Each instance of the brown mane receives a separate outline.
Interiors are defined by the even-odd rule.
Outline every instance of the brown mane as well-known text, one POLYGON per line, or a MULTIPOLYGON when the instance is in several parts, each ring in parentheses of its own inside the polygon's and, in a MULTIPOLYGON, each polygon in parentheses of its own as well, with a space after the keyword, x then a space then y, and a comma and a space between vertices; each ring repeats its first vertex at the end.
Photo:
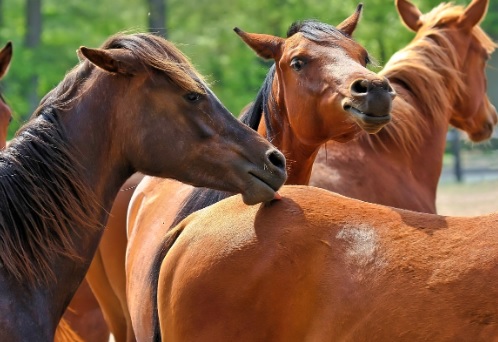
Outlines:
POLYGON ((19 280, 27 280, 32 283, 47 281, 55 276, 51 267, 52 259, 57 255, 63 255, 74 259, 75 250, 70 231, 73 224, 92 230, 100 229, 95 213, 98 207, 94 195, 82 181, 83 170, 72 153, 57 113, 53 108, 46 108, 40 112, 39 116, 25 125, 10 144, 8 149, 0 153, 0 262, 7 272, 19 280))
MULTIPOLYGON (((53 259, 58 255, 75 258, 75 247, 72 238, 71 226, 79 226, 88 230, 102 229, 96 214, 100 207, 93 192, 83 181, 84 171, 73 153, 60 120, 61 110, 66 110, 76 103, 74 99, 83 95, 85 91, 104 72, 96 72, 96 67, 87 61, 83 61, 69 72, 62 82, 44 97, 33 118, 19 131, 7 150, 0 152, 0 264, 7 272, 20 281, 38 282, 42 283, 55 278, 51 265, 53 259)), ((148 66, 153 71, 164 72, 176 84, 187 91, 204 92, 201 82, 201 78, 194 70, 186 57, 170 43, 150 34, 135 34, 131 35, 117 34, 106 41, 103 45, 103 49, 124 48, 130 50, 144 66, 148 66)))
MULTIPOLYGON (((445 114, 456 98, 460 97, 466 86, 463 81, 457 63, 457 57, 459 53, 445 35, 446 31, 435 27, 439 24, 456 19, 465 9, 461 6, 454 6, 450 4, 441 4, 424 16, 424 26, 418 31, 416 39, 406 47, 393 55, 380 74, 386 77, 394 84, 400 84, 408 88, 415 99, 424 98, 424 101, 417 101, 418 109, 405 101, 399 101, 398 106, 394 106, 392 113, 393 121, 376 135, 362 135, 361 139, 367 139, 372 145, 387 149, 391 141, 403 148, 407 152, 417 150, 422 140, 422 132, 428 129, 427 122, 420 116, 419 112, 429 115, 436 124, 444 124, 448 121, 445 114)), ((480 27, 476 26, 473 29, 473 35, 483 48, 484 52, 490 55, 497 46, 480 27)))

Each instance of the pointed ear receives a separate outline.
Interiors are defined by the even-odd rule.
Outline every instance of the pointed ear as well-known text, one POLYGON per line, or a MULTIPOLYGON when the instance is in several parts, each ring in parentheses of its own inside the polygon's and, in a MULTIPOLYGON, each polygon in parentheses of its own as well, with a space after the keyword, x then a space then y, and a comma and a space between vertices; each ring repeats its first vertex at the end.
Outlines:
POLYGON ((88 59, 91 63, 104 70, 109 72, 129 76, 136 75, 137 69, 131 62, 131 58, 130 53, 122 49, 93 49, 82 46, 78 51, 78 55, 79 57, 83 56, 88 59))
POLYGON ((270 35, 263 34, 247 33, 243 31, 236 27, 234 30, 242 39, 245 43, 249 46, 261 57, 265 59, 270 59, 279 60, 281 56, 283 46, 285 39, 278 37, 270 35))
POLYGON ((9 41, 6 45, 0 52, 0 79, 6 74, 9 68, 13 52, 12 43, 9 41))
POLYGON ((417 32, 422 25, 422 21, 419 19, 422 15, 421 11, 413 4, 407 0, 395 0, 395 4, 398 12, 404 25, 413 31, 417 32))
POLYGON ((463 13, 458 20, 458 25, 463 29, 471 30, 475 26, 481 21, 486 14, 489 2, 488 0, 473 0, 467 7, 463 13))
POLYGON ((338 29, 342 31, 351 37, 360 19, 362 11, 363 5, 361 2, 357 7, 354 13, 337 26, 335 27, 338 29))

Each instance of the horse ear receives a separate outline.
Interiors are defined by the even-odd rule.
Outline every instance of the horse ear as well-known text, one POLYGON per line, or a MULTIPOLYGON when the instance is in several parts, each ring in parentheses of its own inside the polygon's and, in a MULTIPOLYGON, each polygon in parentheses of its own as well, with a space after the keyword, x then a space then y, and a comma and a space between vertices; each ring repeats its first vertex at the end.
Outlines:
POLYGON ((130 76, 134 75, 136 73, 136 69, 130 62, 126 60, 125 54, 119 49, 112 49, 108 50, 102 49, 92 49, 83 46, 79 48, 78 53, 79 57, 81 55, 88 59, 91 63, 102 69, 111 73, 115 73, 130 76))
POLYGON ((417 32, 422 25, 420 18, 422 14, 420 10, 413 4, 407 0, 395 0, 395 5, 404 25, 413 31, 417 32))
POLYGON ((488 0, 473 0, 467 7, 464 12, 460 17, 458 21, 459 26, 464 29, 470 30, 480 22, 483 18, 487 11, 488 6, 489 2, 488 0))
POLYGON ((363 5, 361 2, 357 7, 354 13, 337 26, 335 27, 338 29, 342 31, 348 35, 348 36, 352 36, 353 33, 360 19, 362 11, 363 5))
POLYGON ((12 43, 8 42, 5 47, 1 50, 0 51, 0 78, 2 78, 7 72, 9 68, 13 52, 12 43))
POLYGON ((282 51, 282 47, 285 40, 282 38, 270 35, 263 34, 247 33, 243 31, 236 27, 234 30, 242 39, 245 43, 249 46, 261 57, 265 59, 272 59, 276 60, 280 59, 282 51))

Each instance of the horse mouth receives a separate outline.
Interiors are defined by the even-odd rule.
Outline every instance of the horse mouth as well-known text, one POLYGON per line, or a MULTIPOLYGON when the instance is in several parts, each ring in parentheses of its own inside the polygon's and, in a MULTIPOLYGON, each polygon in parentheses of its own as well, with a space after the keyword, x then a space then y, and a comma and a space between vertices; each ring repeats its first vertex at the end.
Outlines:
POLYGON ((363 112, 360 110, 350 105, 345 105, 343 108, 351 114, 354 121, 364 130, 368 133, 372 134, 376 133, 391 121, 391 116, 389 113, 385 115, 375 115, 363 112))
POLYGON ((252 179, 252 185, 248 188, 242 194, 243 200, 245 204, 252 205, 263 202, 269 202, 274 199, 277 191, 282 185, 285 179, 283 179, 282 183, 273 183, 261 176, 254 172, 248 172, 252 179))

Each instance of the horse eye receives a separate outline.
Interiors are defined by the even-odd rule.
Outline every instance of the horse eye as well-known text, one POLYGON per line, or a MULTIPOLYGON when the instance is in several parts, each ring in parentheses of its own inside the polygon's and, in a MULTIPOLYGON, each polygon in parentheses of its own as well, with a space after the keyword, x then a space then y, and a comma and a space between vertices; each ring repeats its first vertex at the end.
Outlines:
POLYGON ((192 102, 196 102, 201 99, 201 94, 200 94, 196 92, 191 92, 187 94, 186 93, 185 97, 187 101, 192 102))
POLYGON ((295 71, 300 71, 304 67, 305 63, 302 59, 296 57, 292 59, 290 65, 295 71))

